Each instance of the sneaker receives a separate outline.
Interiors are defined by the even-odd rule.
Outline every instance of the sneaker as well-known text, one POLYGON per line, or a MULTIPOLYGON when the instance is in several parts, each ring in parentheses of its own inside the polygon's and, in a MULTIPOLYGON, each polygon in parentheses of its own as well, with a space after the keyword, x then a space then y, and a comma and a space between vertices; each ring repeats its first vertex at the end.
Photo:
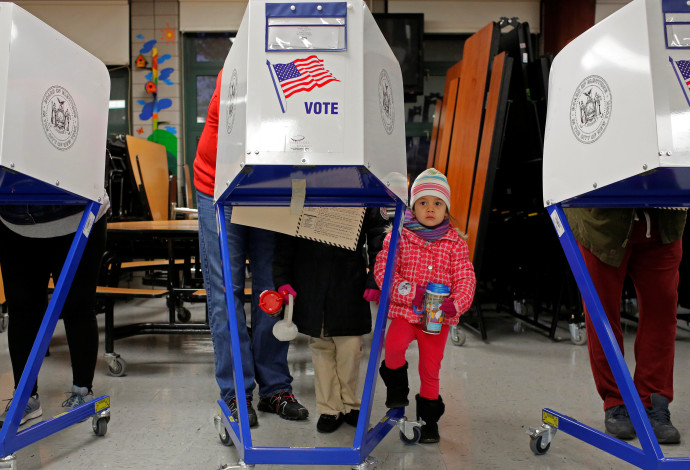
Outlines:
POLYGON ((72 409, 85 403, 92 401, 94 398, 93 392, 86 387, 79 387, 73 384, 71 392, 66 392, 69 396, 66 400, 62 402, 62 408, 72 409))
MULTIPOLYGON (((250 427, 254 427, 258 426, 258 417, 256 411, 252 405, 252 397, 247 397, 246 399, 248 415, 248 419, 250 427)), ((239 422, 237 404, 236 398, 232 398, 228 404, 228 406, 235 420, 235 421, 239 422)))
POLYGON ((317 425, 317 431, 324 433, 331 433, 338 429, 342 424, 345 416, 341 413, 336 414, 338 415, 321 414, 318 420, 317 425))
POLYGON ((344 421, 348 424, 356 427, 358 422, 360 409, 352 409, 352 410, 344 415, 344 421))
POLYGON ((258 404, 259 411, 274 413, 278 414, 281 418, 291 420, 306 420, 309 414, 307 409, 297 401, 292 392, 282 392, 268 397, 261 397, 258 404))
POLYGON ((672 424, 670 418, 669 401, 665 396, 653 393, 649 396, 653 407, 645 409, 659 444, 676 444, 680 443, 680 433, 672 424))
MULTIPOLYGON (((29 420, 42 416, 42 411, 38 394, 30 396, 21 419, 19 424, 22 425, 29 420)), ((0 428, 4 424, 11 404, 11 399, 9 399, 4 411, 0 417, 0 428)))
POLYGON ((625 405, 617 405, 605 410, 605 427, 607 433, 622 440, 630 440, 635 438, 636 434, 635 430, 625 405))

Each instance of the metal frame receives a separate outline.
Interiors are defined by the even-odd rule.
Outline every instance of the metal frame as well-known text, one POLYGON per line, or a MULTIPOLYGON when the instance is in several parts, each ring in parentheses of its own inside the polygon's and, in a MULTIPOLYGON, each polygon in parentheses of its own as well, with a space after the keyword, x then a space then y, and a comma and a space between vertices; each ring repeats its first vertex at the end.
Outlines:
MULTIPOLYGON (((358 422, 352 447, 320 447, 308 448, 257 446, 253 446, 248 419, 247 405, 244 400, 238 400, 238 423, 223 400, 218 401, 220 420, 239 453, 240 466, 227 468, 245 468, 245 464, 334 465, 351 465, 365 467, 370 464, 369 455, 378 444, 393 427, 405 421, 403 408, 390 409, 386 414, 372 429, 368 429, 376 383, 378 367, 380 361, 391 291, 391 283, 405 207, 401 200, 395 199, 395 216, 388 257, 371 347, 358 422)), ((228 325, 231 341, 235 390, 245 390, 242 365, 229 259, 229 251, 223 205, 231 202, 232 194, 224 201, 220 200, 215 203, 219 235, 228 319, 228 325)), ((380 206, 381 199, 374 198, 363 198, 360 205, 369 206, 380 206)), ((343 201, 335 197, 329 202, 319 198, 318 205, 339 206, 343 201)), ((351 194, 345 204, 352 205, 351 194)), ((266 206, 278 201, 266 200, 266 206)), ((284 205, 285 201, 281 201, 274 205, 284 205)))
MULTIPOLYGON (((556 229, 563 249, 587 308, 588 312, 628 411, 642 448, 635 447, 567 416, 547 408, 542 409, 542 420, 544 424, 541 430, 532 430, 532 440, 540 437, 549 441, 557 428, 581 440, 640 468, 649 469, 686 469, 690 467, 690 458, 668 458, 663 455, 618 344, 611 328, 576 241, 563 211, 561 202, 547 207, 548 212, 556 229)), ((654 205, 661 206, 677 206, 679 201, 663 197, 657 201, 651 201, 647 198, 623 198, 616 201, 612 198, 598 205, 613 207, 627 206, 634 207, 637 201, 637 207, 654 205)), ((549 442, 540 442, 542 453, 547 451, 549 442)))
POLYGON ((29 398, 59 318, 90 233, 91 227, 101 205, 100 203, 69 194, 44 194, 22 195, 20 188, 17 195, 10 192, 0 194, 0 204, 30 203, 35 204, 87 204, 80 223, 59 276, 35 341, 10 405, 6 420, 0 429, 0 463, 4 464, 8 463, 13 469, 14 458, 12 453, 74 424, 93 416, 93 430, 100 435, 104 435, 110 416, 110 398, 105 395, 52 418, 47 419, 18 432, 20 420, 29 398))

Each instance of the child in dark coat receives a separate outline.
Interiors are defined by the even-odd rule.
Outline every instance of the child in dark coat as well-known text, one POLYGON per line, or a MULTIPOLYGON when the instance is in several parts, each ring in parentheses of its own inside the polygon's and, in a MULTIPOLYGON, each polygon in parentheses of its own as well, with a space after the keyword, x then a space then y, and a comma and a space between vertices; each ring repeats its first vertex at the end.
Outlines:
POLYGON ((294 296, 293 320, 301 333, 310 336, 310 346, 314 366, 317 407, 320 417, 317 423, 317 431, 326 433, 335 431, 343 422, 356 426, 361 402, 357 389, 363 346, 362 335, 371 332, 371 313, 369 301, 378 301, 380 294, 373 273, 373 267, 384 238, 387 220, 382 217, 379 209, 371 208, 366 210, 356 250, 354 251, 287 235, 278 235, 273 266, 273 279, 280 293, 288 292, 294 296), (369 262, 364 251, 365 242, 369 262))

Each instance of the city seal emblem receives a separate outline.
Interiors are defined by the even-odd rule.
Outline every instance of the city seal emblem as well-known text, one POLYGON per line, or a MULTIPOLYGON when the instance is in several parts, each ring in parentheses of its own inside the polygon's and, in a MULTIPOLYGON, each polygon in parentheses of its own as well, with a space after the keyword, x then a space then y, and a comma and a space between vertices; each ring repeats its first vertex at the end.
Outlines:
POLYGON ((607 83, 601 76, 591 75, 582 80, 573 95, 570 108, 570 121, 571 129, 576 139, 582 143, 589 144, 599 139, 605 131, 610 120, 612 108, 612 97, 610 88, 607 83))
POLYGON ((72 147, 77 138, 79 129, 79 118, 77 108, 73 98, 66 89, 58 85, 53 85, 44 94, 41 104, 41 121, 44 132, 49 142, 57 149, 63 151, 67 150, 72 147))
POLYGON ((238 82, 238 78, 237 71, 238 70, 234 69, 231 77, 228 89, 228 100, 227 115, 226 126, 227 134, 231 134, 233 129, 236 112, 237 92, 238 82))
POLYGON ((392 134, 394 126, 395 117, 394 102, 390 79, 385 69, 382 70, 379 76, 378 87, 378 92, 379 104, 383 126, 387 134, 392 134))

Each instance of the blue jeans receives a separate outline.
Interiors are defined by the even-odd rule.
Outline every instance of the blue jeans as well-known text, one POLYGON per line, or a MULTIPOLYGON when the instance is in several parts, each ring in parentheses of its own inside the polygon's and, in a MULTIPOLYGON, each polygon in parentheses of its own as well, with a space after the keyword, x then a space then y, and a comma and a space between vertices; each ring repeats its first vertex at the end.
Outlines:
MULTIPOLYGON (((271 317, 258 307, 259 294, 264 290, 274 290, 272 275, 275 240, 274 232, 230 223, 232 207, 225 206, 225 212, 234 300, 239 333, 241 357, 246 395, 251 398, 257 383, 260 397, 268 397, 281 392, 291 392, 292 377, 287 364, 288 343, 277 340, 272 333, 273 326, 280 319, 271 317), (252 276, 251 338, 248 333, 244 310, 245 262, 248 258, 252 276)), ((233 374, 232 353, 222 274, 220 249, 213 197, 197 191, 197 202, 199 221, 199 240, 201 264, 207 295, 210 328, 214 350, 215 372, 221 399, 227 402, 236 396, 233 374)))

